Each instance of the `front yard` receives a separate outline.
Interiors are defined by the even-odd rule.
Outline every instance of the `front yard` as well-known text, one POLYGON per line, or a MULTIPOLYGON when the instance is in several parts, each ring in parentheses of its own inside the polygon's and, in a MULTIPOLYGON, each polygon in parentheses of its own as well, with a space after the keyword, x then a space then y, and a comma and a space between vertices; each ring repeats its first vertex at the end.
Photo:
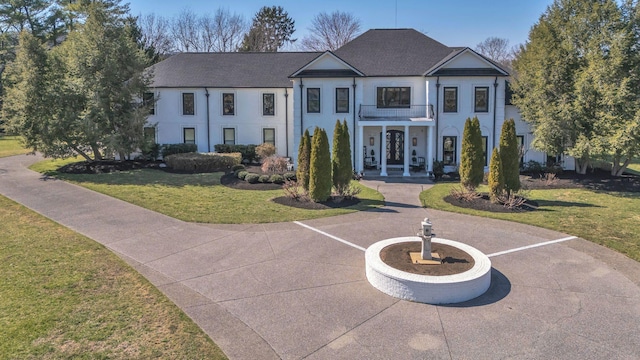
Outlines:
POLYGON ((10 136, 0 135, 0 157, 4 157, 16 155, 25 154, 30 151, 22 147, 20 137, 16 136, 10 136))
MULTIPOLYGON (((421 203, 428 208, 518 222, 555 230, 577 236, 593 242, 604 245, 628 256, 640 262, 640 193, 634 192, 612 192, 596 191, 585 189, 555 189, 531 190, 528 197, 539 204, 538 210, 510 213, 499 213, 475 210, 451 205, 443 200, 453 186, 460 184, 440 183, 420 194, 421 203)), ((486 192, 486 187, 478 190, 486 192)))

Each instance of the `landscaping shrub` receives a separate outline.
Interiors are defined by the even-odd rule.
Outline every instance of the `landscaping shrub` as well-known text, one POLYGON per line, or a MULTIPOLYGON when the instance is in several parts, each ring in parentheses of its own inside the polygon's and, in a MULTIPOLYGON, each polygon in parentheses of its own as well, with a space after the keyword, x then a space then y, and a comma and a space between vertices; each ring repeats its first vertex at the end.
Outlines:
POLYGON ((504 190, 504 181, 502 169, 501 158, 500 154, 498 149, 494 148, 490 161, 488 182, 490 197, 492 202, 499 202, 499 198, 502 194, 504 190))
POLYGON ((184 153, 182 154, 176 154, 165 157, 165 161, 168 167, 175 170, 195 172, 204 172, 225 171, 236 165, 240 162, 241 158, 239 153, 226 154, 208 153, 184 153))
POLYGON ((287 181, 297 181, 297 178, 296 173, 292 172, 285 172, 283 176, 286 182, 287 181))
POLYGON ((434 159, 433 164, 433 172, 434 180, 440 180, 443 176, 445 174, 444 169, 445 166, 443 161, 439 161, 434 159))
POLYGON ((331 161, 332 169, 332 184, 338 194, 342 195, 348 188, 353 175, 353 170, 351 160, 351 152, 350 141, 346 119, 343 125, 338 119, 334 129, 332 155, 331 161))
POLYGON ((258 182, 263 183, 269 183, 270 181, 270 176, 268 175, 260 175, 258 179, 258 182))
POLYGON ((288 162, 287 158, 275 156, 271 156, 264 159, 261 168, 263 172, 268 173, 281 173, 287 170, 287 166, 288 162))
POLYGON ((331 194, 332 183, 331 166, 331 161, 327 136, 324 129, 316 127, 314 133, 312 142, 309 172, 309 195, 313 202, 322 202, 327 200, 331 194))
POLYGON ((253 184, 257 183, 259 181, 260 175, 253 173, 248 173, 244 179, 247 182, 253 184))
POLYGON ((256 145, 242 145, 220 144, 216 144, 214 147, 215 152, 220 153, 237 153, 235 152, 241 153, 242 158, 241 163, 254 163, 257 157, 255 149, 256 149, 256 145))
POLYGON ((248 171, 244 170, 240 170, 237 174, 236 176, 241 180, 245 180, 245 178, 249 173, 248 171))
POLYGON ((239 165, 235 165, 230 169, 235 172, 234 173, 238 171, 239 170, 244 170, 247 168, 242 164, 237 164, 239 165))
POLYGON ((309 201, 308 194, 296 181, 286 180, 283 186, 283 190, 286 197, 299 201, 309 201))
POLYGON ((504 189, 509 196, 512 192, 517 192, 520 188, 519 168, 520 160, 520 151, 518 146, 514 119, 509 120, 504 122, 500 138, 500 158, 504 183, 504 189))
POLYGON ((310 135, 308 129, 304 133, 304 134, 300 141, 298 152, 298 165, 296 175, 297 180, 300 185, 307 192, 309 188, 309 171, 310 167, 311 147, 311 140, 310 135))
POLYGON ((285 178, 282 175, 278 174, 273 174, 272 176, 271 174, 269 181, 272 183, 278 184, 282 184, 285 182, 285 178))
POLYGON ((260 145, 258 145, 255 149, 256 155, 263 161, 268 158, 276 154, 276 149, 274 145, 269 143, 264 143, 260 145))
POLYGON ((172 155, 176 154, 189 153, 193 153, 197 152, 197 144, 185 144, 181 143, 179 144, 164 144, 160 146, 160 151, 163 158, 172 155))
POLYGON ((474 190, 482 182, 484 174, 484 159, 482 147, 482 136, 478 118, 474 116, 474 119, 467 118, 463 132, 462 146, 459 169, 461 185, 469 190, 474 190))
POLYGON ((533 174, 539 174, 543 172, 543 167, 541 163, 533 160, 529 161, 523 165, 523 171, 524 173, 533 174))

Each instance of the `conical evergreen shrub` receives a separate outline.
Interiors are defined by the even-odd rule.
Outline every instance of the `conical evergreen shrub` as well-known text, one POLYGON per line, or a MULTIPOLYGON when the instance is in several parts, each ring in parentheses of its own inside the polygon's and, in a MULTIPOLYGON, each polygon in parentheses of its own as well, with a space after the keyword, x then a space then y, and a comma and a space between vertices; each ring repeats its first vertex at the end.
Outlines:
POLYGON ((503 193, 504 189, 504 179, 502 169, 501 158, 500 151, 496 148, 494 148, 492 154, 490 162, 489 169, 488 183, 491 201, 494 202, 498 202, 498 197, 503 193))
POLYGON ((475 190, 482 181, 484 174, 484 169, 482 145, 482 139, 479 121, 475 116, 473 120, 469 118, 466 120, 463 133, 459 172, 462 186, 469 190, 475 190))
POLYGON ((334 131, 332 154, 332 170, 333 186, 339 194, 344 194, 345 191, 349 186, 352 177, 352 173, 350 141, 346 119, 343 124, 337 119, 334 131))
POLYGON ((330 197, 332 185, 331 162, 328 139, 326 133, 323 129, 316 127, 312 140, 310 164, 309 179, 309 196, 313 202, 321 202, 325 201, 330 197))
POLYGON ((310 163, 311 143, 311 139, 308 130, 305 130, 304 134, 300 141, 298 153, 298 165, 296 173, 297 182, 305 191, 309 191, 309 175, 310 163))
POLYGON ((519 165, 519 150, 518 146, 514 120, 511 119, 504 122, 502 128, 500 140, 500 153, 502 169, 504 180, 504 186, 508 196, 509 195, 520 190, 519 165))

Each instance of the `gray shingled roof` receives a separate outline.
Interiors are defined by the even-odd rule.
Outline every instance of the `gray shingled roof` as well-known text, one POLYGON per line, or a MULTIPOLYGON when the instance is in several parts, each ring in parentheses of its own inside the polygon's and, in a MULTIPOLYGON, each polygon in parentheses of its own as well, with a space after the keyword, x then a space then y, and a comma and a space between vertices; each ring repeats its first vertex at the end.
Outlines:
POLYGON ((367 76, 421 76, 443 59, 459 49, 448 47, 413 29, 373 29, 366 32, 337 50, 335 54, 348 63, 362 72, 367 76))
POLYGON ((288 52, 262 53, 230 52, 228 53, 183 53, 177 54, 151 67, 153 74, 152 87, 229 87, 240 88, 244 87, 259 88, 292 87, 291 81, 288 76, 323 53, 319 52, 288 52))

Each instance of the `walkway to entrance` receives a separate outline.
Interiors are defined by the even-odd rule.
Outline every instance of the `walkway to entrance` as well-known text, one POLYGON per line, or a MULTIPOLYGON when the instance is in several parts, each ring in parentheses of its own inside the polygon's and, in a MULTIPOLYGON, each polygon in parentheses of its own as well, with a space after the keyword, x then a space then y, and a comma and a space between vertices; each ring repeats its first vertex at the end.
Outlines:
POLYGON ((383 192, 387 205, 377 210, 295 223, 223 225, 189 224, 61 181, 47 180, 25 167, 39 158, 20 156, 0 159, 0 193, 108 247, 144 275, 203 328, 231 359, 390 359, 445 359, 546 358, 585 359, 600 354, 619 359, 636 359, 640 350, 640 338, 636 335, 640 321, 640 264, 619 254, 580 239, 552 243, 569 235, 525 225, 430 210, 421 207, 417 195, 431 185, 412 179, 363 180, 363 184, 383 192), (438 237, 464 242, 488 254, 493 254, 492 286, 487 293, 472 301, 452 306, 433 306, 398 300, 375 290, 365 279, 363 249, 384 238, 414 235, 425 215, 431 219, 438 237))

